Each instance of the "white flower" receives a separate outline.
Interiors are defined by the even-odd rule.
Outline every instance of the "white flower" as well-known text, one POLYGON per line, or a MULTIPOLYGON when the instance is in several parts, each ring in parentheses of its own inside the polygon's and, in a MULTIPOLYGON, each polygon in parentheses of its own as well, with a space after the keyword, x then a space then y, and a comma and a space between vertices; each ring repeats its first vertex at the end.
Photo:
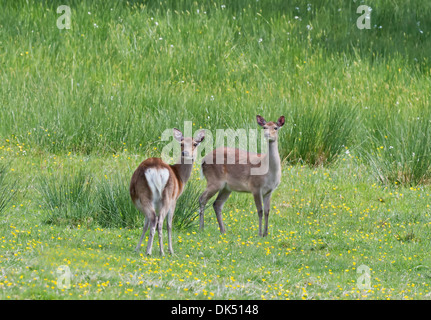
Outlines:
POLYGON ((226 5, 221 5, 221 8, 224 9, 226 8, 226 5))

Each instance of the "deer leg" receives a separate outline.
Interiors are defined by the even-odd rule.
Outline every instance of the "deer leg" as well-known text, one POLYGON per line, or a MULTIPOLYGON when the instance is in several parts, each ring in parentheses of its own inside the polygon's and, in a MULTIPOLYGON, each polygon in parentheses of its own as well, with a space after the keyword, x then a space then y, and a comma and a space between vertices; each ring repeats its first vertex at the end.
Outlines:
POLYGON ((204 213, 205 207, 209 199, 215 195, 220 189, 220 188, 212 186, 207 186, 206 190, 204 191, 199 199, 200 209, 199 208, 200 222, 200 229, 203 230, 204 228, 204 213))
POLYGON ((163 224, 164 220, 162 215, 160 215, 157 224, 157 228, 159 241, 160 255, 163 256, 164 256, 163 243, 163 224))
POLYGON ((153 214, 149 217, 150 231, 147 247, 146 253, 147 255, 151 255, 152 248, 154 236, 157 224, 158 224, 158 217, 157 217, 155 212, 153 210, 153 214))
POLYGON ((265 221, 265 225, 263 235, 263 237, 267 236, 268 232, 268 222, 270 207, 271 193, 265 195, 263 200, 264 202, 264 209, 265 221))
POLYGON ((149 218, 145 217, 143 229, 143 231, 138 244, 135 249, 136 253, 137 252, 139 251, 144 237, 147 230, 148 230, 149 224, 149 218))
POLYGON ((214 203, 213 204, 214 211, 215 211, 220 230, 220 231, 223 235, 225 233, 225 229, 223 224, 222 211, 224 204, 227 200, 229 197, 231 193, 231 191, 226 188, 223 188, 219 193, 214 203))
POLYGON ((159 215, 158 219, 157 228, 159 239, 160 256, 164 256, 163 243, 163 224, 164 220, 168 214, 168 222, 169 220, 169 212, 171 209, 171 201, 164 199, 162 202, 161 207, 159 211, 159 215))
POLYGON ((172 245, 172 224, 173 216, 175 211, 176 203, 174 202, 171 206, 171 207, 168 213, 167 220, 167 224, 168 242, 168 247, 169 253, 172 255, 174 253, 172 245))
POLYGON ((258 212, 259 222, 259 236, 263 236, 262 233, 262 218, 263 214, 262 205, 262 195, 260 191, 261 190, 254 192, 253 195, 256 207, 258 212))

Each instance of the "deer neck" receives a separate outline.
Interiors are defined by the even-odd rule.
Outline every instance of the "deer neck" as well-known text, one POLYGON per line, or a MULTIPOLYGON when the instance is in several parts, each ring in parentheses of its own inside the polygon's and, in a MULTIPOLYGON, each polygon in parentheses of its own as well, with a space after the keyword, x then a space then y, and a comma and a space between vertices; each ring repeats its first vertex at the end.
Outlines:
POLYGON ((267 157, 269 166, 268 171, 274 175, 281 174, 281 163, 278 148, 278 144, 277 140, 273 141, 269 141, 268 144, 268 152, 267 157))
POLYGON ((172 165, 171 166, 176 175, 181 181, 184 186, 190 178, 193 167, 193 162, 189 163, 183 163, 183 159, 181 157, 177 162, 176 164, 172 165))

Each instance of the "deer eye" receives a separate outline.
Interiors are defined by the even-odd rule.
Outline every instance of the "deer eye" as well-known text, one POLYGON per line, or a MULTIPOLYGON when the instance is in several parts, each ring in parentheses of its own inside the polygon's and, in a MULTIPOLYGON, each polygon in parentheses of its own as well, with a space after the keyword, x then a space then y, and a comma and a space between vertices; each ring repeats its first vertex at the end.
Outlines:
POLYGON ((198 146, 198 143, 194 143, 194 147, 198 146))
POLYGON ((268 129, 268 127, 264 126, 263 129, 268 129))
POLYGON ((278 130, 278 127, 274 127, 274 130, 278 130))

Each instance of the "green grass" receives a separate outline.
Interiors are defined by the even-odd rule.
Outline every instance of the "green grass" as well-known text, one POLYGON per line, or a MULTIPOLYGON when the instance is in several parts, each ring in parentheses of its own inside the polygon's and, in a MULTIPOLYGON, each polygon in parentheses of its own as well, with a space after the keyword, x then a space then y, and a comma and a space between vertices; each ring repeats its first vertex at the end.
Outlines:
POLYGON ((50 173, 49 176, 43 176, 39 178, 38 189, 41 195, 41 200, 46 211, 47 215, 44 221, 45 223, 66 224, 76 225, 85 223, 86 220, 92 218, 91 210, 96 205, 91 200, 90 194, 93 187, 91 176, 85 170, 79 169, 66 174, 59 172, 50 173))
POLYGON ((1 1, 0 22, 0 272, 0 299, 286 299, 429 299, 431 270, 430 251, 430 196, 431 162, 430 101, 431 3, 415 0, 396 3, 388 0, 372 1, 371 30, 359 30, 356 25, 358 2, 340 0, 304 1, 209 1, 1 1), (174 256, 148 257, 134 252, 144 220, 129 199, 128 186, 133 170, 147 157, 159 155, 167 142, 160 139, 165 128, 184 128, 184 121, 192 121, 194 131, 204 128, 215 135, 215 129, 257 129, 256 113, 269 121, 285 115, 287 124, 279 131, 279 147, 283 162, 282 182, 273 197, 268 238, 259 238, 257 213, 250 194, 232 194, 223 211, 227 234, 221 237, 211 204, 206 211, 205 232, 197 231, 197 200, 204 187, 196 167, 176 209, 174 230, 174 256), (71 6, 71 30, 56 28, 58 5, 71 6), (68 265, 73 275, 70 289, 57 289, 58 266, 68 265), (364 291, 358 289, 359 265, 370 267, 371 289, 364 291))
POLYGON ((12 200, 17 191, 16 188, 18 182, 10 179, 10 169, 9 165, 4 163, 0 163, 0 214, 4 213, 3 212, 8 206, 12 200))
MULTIPOLYGON (((197 224, 186 230, 174 228, 173 241, 175 255, 162 257, 156 253, 151 257, 133 251, 139 238, 143 221, 136 227, 101 227, 96 221, 91 224, 48 224, 43 222, 45 211, 40 202, 27 197, 19 197, 3 217, 1 228, 1 268, 5 274, 0 281, 2 299, 273 299, 428 299, 430 294, 429 282, 431 261, 429 255, 431 188, 425 187, 381 186, 367 168, 348 156, 334 168, 311 168, 297 165, 284 167, 282 182, 273 197, 268 238, 258 237, 258 219, 252 196, 245 194, 233 194, 226 204, 223 214, 227 233, 220 236, 213 208, 206 209, 205 231, 199 232, 197 224), (359 290, 357 267, 364 265, 370 268, 371 286, 369 290, 359 290), (57 267, 68 265, 72 274, 70 289, 59 289, 57 267)), ((94 180, 131 172, 138 159, 125 153, 117 158, 90 158, 85 164, 94 171, 94 180), (101 163, 105 164, 104 172, 96 171, 101 163)), ((57 166, 73 168, 84 162, 84 156, 57 157, 57 163, 46 164, 48 159, 34 157, 34 166, 27 167, 22 159, 14 164, 14 169, 25 174, 24 186, 31 179, 24 173, 31 172, 40 163, 48 166, 47 171, 57 166)), ((198 183, 199 176, 196 171, 191 178, 198 183)))

